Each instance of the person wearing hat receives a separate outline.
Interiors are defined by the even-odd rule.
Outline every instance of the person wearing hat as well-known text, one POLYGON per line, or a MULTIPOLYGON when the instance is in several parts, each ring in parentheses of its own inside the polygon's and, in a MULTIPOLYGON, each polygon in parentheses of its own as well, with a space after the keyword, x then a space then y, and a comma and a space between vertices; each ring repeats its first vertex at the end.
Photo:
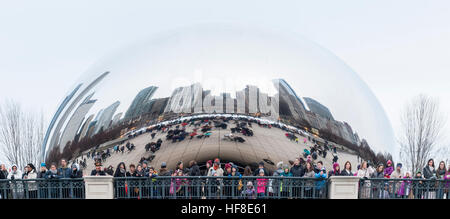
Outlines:
POLYGON ((257 168, 254 172, 254 176, 259 176, 260 169, 261 170, 265 171, 264 172, 264 176, 269 176, 269 172, 266 170, 264 166, 264 162, 262 161, 260 161, 258 165, 258 170, 257 168))
POLYGON ((384 177, 386 178, 390 178, 391 175, 394 171, 393 165, 391 160, 388 160, 387 163, 387 165, 384 171, 384 177))
POLYGON ((142 168, 145 174, 145 177, 148 177, 149 173, 148 162, 147 160, 144 160, 142 164, 142 167, 144 168, 142 168))
POLYGON ((166 162, 162 162, 161 165, 159 172, 159 176, 170 176, 171 174, 169 170, 168 171, 166 162))
POLYGON ((72 171, 70 177, 71 178, 82 178, 83 176, 82 171, 77 163, 73 163, 71 166, 72 171))
POLYGON ((209 169, 207 176, 213 176, 213 170, 214 172, 217 176, 223 176, 224 172, 225 171, 221 168, 220 161, 217 157, 214 161, 214 162, 213 166, 209 169))
POLYGON ((44 162, 40 164, 40 171, 38 173, 38 178, 45 178, 45 176, 48 170, 45 163, 44 162))
POLYGON ((243 192, 242 190, 242 195, 244 198, 245 199, 256 199, 256 192, 253 185, 252 181, 248 181, 247 184, 246 188, 243 192))
POLYGON ((209 171, 209 170, 212 166, 213 165, 212 160, 208 160, 206 163, 206 165, 205 169, 202 174, 203 176, 207 176, 209 171))
POLYGON ((92 169, 91 176, 106 176, 106 174, 102 169, 102 164, 100 162, 96 162, 95 164, 95 168, 93 171, 92 169))

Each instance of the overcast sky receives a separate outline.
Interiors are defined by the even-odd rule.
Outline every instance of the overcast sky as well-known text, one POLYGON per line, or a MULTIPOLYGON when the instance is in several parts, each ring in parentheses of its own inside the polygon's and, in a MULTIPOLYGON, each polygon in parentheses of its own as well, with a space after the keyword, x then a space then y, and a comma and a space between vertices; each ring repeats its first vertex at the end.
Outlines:
POLYGON ((63 96, 79 76, 91 65, 99 59, 116 49, 165 30, 205 23, 224 22, 241 23, 260 27, 275 28, 298 33, 331 51, 349 65, 366 82, 383 106, 395 130, 400 129, 399 116, 404 103, 421 92, 439 98, 442 109, 448 117, 450 110, 449 70, 450 66, 450 1, 381 0, 373 1, 350 0, 310 1, 264 1, 260 0, 248 1, 184 1, 116 1, 112 0, 94 1, 90 0, 64 1, 51 0, 29 1, 14 1, 0 0, 0 100, 11 98, 20 102, 26 107, 45 111, 47 122, 51 118, 63 96))

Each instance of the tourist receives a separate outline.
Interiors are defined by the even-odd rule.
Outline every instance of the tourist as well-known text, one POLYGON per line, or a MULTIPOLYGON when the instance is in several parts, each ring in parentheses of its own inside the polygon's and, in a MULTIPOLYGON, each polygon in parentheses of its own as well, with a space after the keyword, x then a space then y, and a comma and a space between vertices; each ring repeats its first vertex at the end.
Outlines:
POLYGON ((129 166, 129 170, 130 171, 126 172, 126 176, 129 177, 138 177, 136 169, 136 166, 134 164, 130 164, 129 166))
POLYGON ((296 158, 294 162, 294 164, 291 168, 290 172, 292 173, 293 177, 303 177, 304 173, 304 169, 303 168, 300 164, 300 162, 299 158, 296 158))
POLYGON ((48 179, 58 179, 59 177, 57 168, 55 163, 52 163, 49 170, 47 172, 45 178, 48 179))
POLYGON ((248 181, 246 187, 246 188, 243 192, 242 190, 242 195, 244 199, 256 199, 256 192, 253 186, 253 185, 252 181, 248 181))
POLYGON ((160 168, 159 175, 162 176, 170 176, 171 174, 169 170, 168 171, 166 162, 162 162, 160 168))
MULTIPOLYGON (((401 198, 405 199, 409 197, 410 197, 411 193, 411 181, 409 180, 403 180, 400 186, 400 187, 396 193, 397 197, 397 198, 401 198)), ((403 179, 409 179, 411 178, 410 173, 409 171, 406 171, 405 176, 404 175, 403 179)))
MULTIPOLYGON (((413 190, 415 200, 416 199, 421 199, 423 198, 424 190, 424 182, 422 181, 414 181, 413 190)), ((415 176, 414 179, 424 179, 422 175, 421 171, 417 171, 415 176)))
POLYGON ((256 177, 257 175, 258 177, 260 170, 262 170, 264 171, 264 175, 267 176, 269 176, 269 173, 264 166, 264 162, 262 160, 260 163, 259 161, 258 167, 255 171, 254 173, 256 177))
POLYGON ((244 169, 244 173, 243 176, 253 176, 253 173, 250 166, 247 165, 244 169))
POLYGON ((212 166, 212 160, 208 160, 206 163, 206 167, 203 173, 201 174, 204 176, 208 175, 209 170, 212 166))
POLYGON ((59 169, 58 168, 58 172, 59 178, 70 178, 72 170, 67 165, 67 160, 65 159, 61 159, 60 163, 61 165, 59 169))
POLYGON ((149 170, 148 165, 148 161, 146 160, 145 159, 142 163, 142 168, 144 172, 145 175, 143 176, 148 177, 149 170))
POLYGON ((98 163, 95 163, 95 169, 91 171, 91 176, 106 176, 106 173, 102 170, 101 166, 102 168, 102 164, 100 162, 96 162, 98 163))
MULTIPOLYGON (((397 163, 395 171, 390 175, 390 178, 393 179, 402 179, 404 174, 402 170, 402 165, 401 163, 397 163)), ((400 187, 401 185, 401 181, 394 181, 393 183, 395 189, 393 190, 394 194, 396 194, 397 197, 400 197, 399 192, 400 187)))
MULTIPOLYGON (((257 185, 257 196, 260 198, 265 198, 266 194, 266 188, 268 181, 268 179, 266 178, 258 178, 256 179, 257 185)), ((265 173, 263 169, 259 169, 258 175, 261 177, 264 177, 265 175, 265 173)))
MULTIPOLYGON (((37 186, 36 181, 26 181, 26 184, 24 184, 25 188, 25 190, 27 193, 27 198, 34 199, 38 198, 37 193, 37 186)), ((25 167, 26 171, 24 177, 24 179, 36 179, 37 177, 37 175, 35 167, 33 164, 30 163, 25 167)))
POLYGON ((341 174, 340 167, 338 163, 334 163, 333 165, 333 169, 334 170, 330 171, 329 170, 328 177, 335 176, 340 176, 341 174))
POLYGON ((321 198, 325 196, 325 190, 327 174, 325 167, 322 167, 319 173, 316 173, 315 176, 316 179, 323 179, 316 182, 317 198, 321 198))
MULTIPOLYGON (((433 159, 429 159, 427 163, 427 166, 423 168, 423 177, 426 179, 436 179, 436 172, 435 168, 434 161, 433 159)), ((435 188, 434 190, 435 183, 433 182, 425 181, 423 185, 429 188, 425 193, 425 198, 430 199, 434 199, 435 197, 435 188)))
MULTIPOLYGON (((439 164, 438 168, 436 170, 436 179, 443 180, 446 173, 447 172, 445 162, 443 161, 442 160, 439 164)), ((437 192, 436 197, 438 199, 443 199, 444 193, 444 183, 440 181, 438 181, 436 185, 437 192)))
MULTIPOLYGON (((304 193, 304 198, 313 198, 314 181, 313 180, 309 180, 305 182, 304 193)), ((311 161, 310 161, 306 163, 305 168, 305 173, 303 177, 308 178, 315 178, 315 174, 313 165, 311 161)), ((297 193, 296 195, 298 195, 297 193)))
POLYGON ((77 163, 73 163, 71 166, 72 169, 71 172, 70 178, 82 178, 83 176, 82 171, 77 163))
POLYGON ((124 162, 120 162, 118 165, 114 174, 114 177, 126 177, 126 167, 124 162))
POLYGON ((446 199, 450 199, 450 163, 447 169, 447 172, 446 172, 444 177, 445 187, 444 191, 446 195, 446 199))
POLYGON ((393 161, 389 160, 387 161, 387 165, 384 171, 384 177, 386 178, 390 178, 390 176, 394 170, 393 165, 392 167, 392 162, 393 161))
POLYGON ((351 176, 355 175, 350 171, 352 171, 352 167, 350 162, 349 161, 345 161, 347 162, 344 165, 344 169, 345 170, 341 171, 341 176, 351 176))
POLYGON ((40 167, 40 171, 38 173, 38 178, 42 179, 45 178, 47 171, 48 171, 46 167, 46 165, 43 161, 43 163, 41 163, 40 167))
POLYGON ((222 168, 220 166, 220 160, 217 158, 216 158, 212 167, 209 169, 208 176, 213 176, 213 175, 212 171, 214 170, 215 171, 217 176, 223 176, 224 172, 222 168))
POLYGON ((190 166, 189 172, 189 176, 201 176, 201 172, 199 167, 196 161, 194 160, 193 160, 189 162, 189 168, 190 166))
POLYGON ((114 175, 114 169, 112 165, 109 165, 108 168, 105 168, 104 172, 109 175, 112 176, 114 175))

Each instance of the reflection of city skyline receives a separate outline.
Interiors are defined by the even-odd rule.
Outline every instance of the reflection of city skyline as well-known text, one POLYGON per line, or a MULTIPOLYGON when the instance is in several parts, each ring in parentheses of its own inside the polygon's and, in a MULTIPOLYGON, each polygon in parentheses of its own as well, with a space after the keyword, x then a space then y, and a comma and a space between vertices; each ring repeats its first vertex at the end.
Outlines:
MULTIPOLYGON (((159 87, 150 86, 139 91, 125 112, 115 113, 121 102, 117 101, 85 118, 97 100, 90 100, 94 93, 85 98, 75 110, 65 125, 63 130, 62 128, 66 119, 81 99, 86 94, 109 73, 106 72, 95 80, 79 94, 66 110, 56 126, 49 148, 59 146, 61 151, 68 143, 92 136, 124 122, 133 120, 154 121, 161 116, 165 116, 181 114, 210 113, 253 114, 257 113, 274 121, 281 120, 299 127, 312 127, 318 129, 321 133, 326 132, 344 139, 348 142, 356 144, 360 142, 358 135, 354 133, 350 125, 344 122, 336 121, 328 108, 313 98, 298 96, 288 83, 282 79, 273 80, 273 84, 278 91, 274 96, 270 96, 260 90, 257 86, 249 85, 242 89, 235 92, 235 98, 231 98, 231 93, 223 93, 213 96, 209 90, 203 90, 201 83, 195 83, 188 86, 175 88, 169 97, 159 98, 152 98, 159 87)), ((59 107, 64 109, 70 100, 77 91, 75 90, 70 98, 59 107)), ((58 110, 57 118, 62 110, 58 110)))

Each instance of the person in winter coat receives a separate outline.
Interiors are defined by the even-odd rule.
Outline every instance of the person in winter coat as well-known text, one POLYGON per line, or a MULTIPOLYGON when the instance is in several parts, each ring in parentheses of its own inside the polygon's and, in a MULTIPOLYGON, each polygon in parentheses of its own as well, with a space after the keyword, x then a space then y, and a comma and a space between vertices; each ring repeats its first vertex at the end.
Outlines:
POLYGON ((20 182, 16 182, 13 180, 21 179, 22 175, 22 172, 18 169, 17 165, 13 164, 11 168, 11 170, 7 178, 11 180, 10 185, 11 183, 10 187, 12 191, 12 195, 14 199, 22 198, 23 196, 23 184, 20 182))
MULTIPOLYGON (((405 199, 410 195, 411 189, 411 181, 409 180, 406 180, 402 181, 399 189, 396 194, 397 194, 397 196, 402 198, 405 199)), ((403 179, 409 179, 411 178, 410 174, 411 173, 407 171, 404 176, 403 179)))
POLYGON ((189 164, 190 168, 189 172, 189 176, 201 176, 201 172, 199 167, 196 161, 195 160, 191 160, 189 164))
POLYGON ((65 159, 61 159, 60 163, 61 165, 61 166, 58 170, 59 179, 60 178, 70 178, 72 170, 67 165, 67 161, 65 159))
MULTIPOLYGON (((36 199, 37 197, 37 186, 36 181, 26 181, 24 185, 25 187, 25 194, 27 198, 32 199, 36 199)), ((33 164, 29 163, 26 167, 26 171, 24 177, 24 179, 28 179, 26 180, 32 179, 36 179, 37 177, 37 175, 35 167, 33 164)))
MULTIPOLYGON (((315 181, 311 180, 309 180, 305 182, 304 191, 304 198, 308 198, 309 199, 315 197, 313 196, 313 192, 315 185, 315 181)), ((315 178, 315 174, 313 165, 311 161, 308 161, 305 166, 305 173, 303 177, 308 178, 315 178)), ((300 194, 293 194, 297 197, 299 197, 300 194)))
MULTIPOLYGON (((373 187, 375 191, 374 194, 374 198, 385 198, 385 191, 389 189, 385 187, 387 186, 385 185, 389 186, 387 182, 374 180, 372 182, 372 187, 373 187)), ((372 174, 371 178, 378 178, 382 179, 385 177, 384 170, 384 166, 383 164, 379 164, 377 167, 376 171, 372 174)))
POLYGON ((106 176, 106 174, 102 169, 102 164, 100 162, 96 162, 95 167, 95 169, 91 171, 91 176, 106 176))
POLYGON ((255 170, 254 175, 257 176, 259 175, 259 171, 262 170, 264 171, 264 175, 267 176, 269 176, 269 172, 268 171, 264 166, 264 162, 262 160, 260 163, 259 161, 259 165, 258 169, 255 170))
POLYGON ((9 174, 7 169, 5 165, 6 164, 0 164, 0 179, 7 179, 9 174))
POLYGON ((318 198, 320 197, 324 197, 325 193, 325 189, 326 183, 327 175, 325 167, 322 167, 321 171, 320 172, 315 174, 315 178, 317 179, 321 179, 323 180, 316 181, 316 187, 317 193, 316 193, 318 198))
MULTIPOLYGON (((257 196, 260 198, 265 198, 266 194, 266 187, 268 183, 268 179, 266 178, 258 178, 256 179, 257 187, 257 196)), ((260 177, 264 177, 264 170, 262 169, 259 170, 259 175, 260 177)))
POLYGON ((48 171, 45 163, 41 163, 40 167, 40 171, 38 173, 38 178, 45 178, 45 176, 47 172, 48 171))
POLYGON ((126 174, 126 177, 138 177, 135 165, 134 164, 130 164, 129 166, 129 170, 126 174))
POLYGON ((280 175, 281 179, 280 186, 280 191, 281 197, 285 197, 283 198, 289 197, 289 195, 292 191, 291 192, 291 187, 290 185, 292 184, 291 179, 282 179, 285 177, 291 177, 293 176, 288 165, 284 165, 283 170, 283 171, 280 175))
MULTIPOLYGON (((421 199, 423 198, 424 190, 424 182, 422 181, 414 181, 412 187, 413 194, 415 199, 421 199)), ((417 171, 416 175, 415 175, 414 179, 424 179, 422 175, 421 171, 417 171)))
POLYGON ((83 175, 82 171, 77 163, 73 163, 71 166, 72 170, 71 173, 70 178, 82 178, 83 176, 83 175))
POLYGON ((371 177, 372 173, 371 169, 368 168, 368 164, 365 160, 360 166, 359 170, 357 171, 356 175, 364 180, 362 185, 361 186, 361 198, 365 199, 369 198, 370 192, 371 182, 367 179, 371 177))
POLYGON ((214 172, 218 175, 216 176, 223 176, 224 172, 225 171, 221 168, 220 164, 220 160, 217 158, 216 158, 213 165, 209 170, 207 176, 213 176, 212 171, 216 171, 214 172))
POLYGON ((161 167, 159 173, 160 176, 170 176, 171 174, 169 170, 168 171, 166 162, 162 162, 161 165, 161 167))
MULTIPOLYGON (((278 192, 280 181, 279 179, 269 179, 269 194, 278 194, 278 192)), ((283 161, 281 161, 277 163, 277 169, 274 171, 273 176, 279 176, 284 172, 283 167, 284 164, 283 161)))
MULTIPOLYGON (((436 179, 443 180, 446 173, 447 172, 445 162, 443 161, 442 160, 439 164, 438 168, 436 170, 436 179)), ((439 199, 443 199, 444 195, 444 182, 442 181, 437 181, 436 184, 436 198, 439 199)))
MULTIPOLYGON (((429 159, 427 163, 427 166, 423 168, 423 177, 426 179, 436 179, 436 173, 434 161, 433 159, 429 159)), ((425 181, 424 180, 424 185, 426 188, 430 188, 424 194, 426 199, 434 199, 436 194, 435 189, 435 182, 425 181)))
POLYGON ((335 176, 340 176, 341 174, 341 172, 340 167, 338 163, 334 163, 333 166, 333 170, 328 172, 328 177, 335 176))
POLYGON ((114 174, 114 177, 126 177, 126 166, 124 162, 120 162, 117 167, 114 174))
POLYGON ((387 163, 387 165, 385 169, 384 170, 384 177, 386 178, 390 178, 390 176, 394 170, 393 165, 391 160, 388 160, 387 163))
POLYGON ((244 199, 256 199, 256 192, 253 186, 253 185, 252 181, 248 181, 246 187, 246 188, 243 192, 242 190, 242 194, 241 194, 244 199))
POLYGON ((304 169, 303 168, 300 164, 300 161, 297 157, 297 159, 295 159, 294 164, 291 168, 290 172, 291 172, 294 177, 303 177, 304 173, 304 169))
MULTIPOLYGON (((399 163, 396 165, 396 169, 390 176, 391 179, 402 179, 404 176, 404 174, 402 170, 402 165, 403 164, 399 163)), ((393 182, 393 184, 394 188, 393 189, 394 194, 398 197, 400 197, 399 192, 400 187, 401 185, 401 181, 397 181, 393 182)))
POLYGON ((353 176, 354 174, 352 172, 352 167, 350 162, 349 161, 345 161, 347 162, 344 165, 344 170, 341 171, 341 176, 353 176))
POLYGON ((450 164, 447 169, 447 171, 444 176, 445 187, 444 191, 446 195, 446 199, 450 199, 450 164))
POLYGON ((434 161, 435 160, 431 159, 427 162, 427 166, 423 168, 423 177, 426 179, 434 178, 436 174, 435 168, 434 161))

